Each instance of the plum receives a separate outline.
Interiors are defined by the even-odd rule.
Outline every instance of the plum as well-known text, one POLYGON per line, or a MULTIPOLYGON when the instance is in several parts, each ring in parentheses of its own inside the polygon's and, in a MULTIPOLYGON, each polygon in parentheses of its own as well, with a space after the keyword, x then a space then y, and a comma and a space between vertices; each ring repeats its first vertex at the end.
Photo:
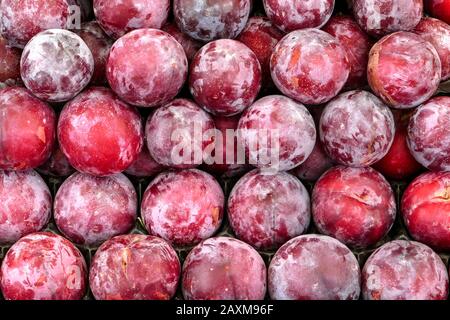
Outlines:
POLYGON ((253 103, 257 96, 261 87, 261 68, 256 55, 247 47, 243 44, 235 40, 225 39, 221 39, 209 43, 200 49, 192 61, 189 82, 190 91, 196 102, 203 108, 215 115, 228 116, 239 114, 253 103))
POLYGON ((64 182, 59 189, 56 195, 54 205, 54 219, 59 230, 70 240, 77 244, 94 247, 115 236, 129 232, 134 227, 137 214, 137 194, 131 182, 122 174, 118 174, 107 177, 95 177, 90 175, 79 173, 75 173, 64 182))
POLYGON ((105 176, 122 172, 128 168, 137 158, 143 146, 143 127, 140 115, 136 110, 120 100, 111 90, 99 87, 93 87, 83 92, 65 106, 61 113, 58 125, 58 139, 62 150, 69 160, 70 164, 80 172, 101 176, 105 176))
POLYGON ((157 176, 146 189, 141 206, 141 213, 144 224, 150 234, 164 239, 178 246, 191 246, 214 235, 222 223, 224 204, 224 195, 219 183, 207 173, 194 169, 189 170, 163 173, 157 176))
POLYGON ((285 32, 291 32, 299 29, 312 28, 321 28, 330 18, 333 12, 335 4, 335 0, 307 0, 301 1, 279 0, 263 0, 264 8, 267 15, 276 26, 285 32))
POLYGON ((240 120, 238 127, 242 141, 251 164, 261 168, 273 171, 285 171, 293 169, 305 161, 312 151, 314 147, 316 139, 316 130, 312 116, 304 106, 287 97, 277 95, 273 95, 262 98, 254 103, 250 108, 245 111, 240 120))
POLYGON ((418 242, 399 240, 387 243, 373 253, 367 261, 362 272, 362 288, 364 299, 369 300, 446 300, 448 296, 448 287, 449 283, 447 270, 441 258, 430 248, 418 242))
POLYGON ((432 98, 416 110, 411 119, 408 129, 408 145, 415 159, 425 167, 433 171, 450 171, 450 160, 449 156, 450 148, 450 134, 448 127, 450 124, 450 97, 443 96, 432 98))
POLYGON ((344 165, 356 167, 363 167, 372 165, 383 158, 388 152, 393 142, 395 131, 395 126, 393 114, 387 106, 379 99, 368 91, 356 90, 341 94, 327 105, 322 115, 320 122, 320 137, 326 151, 333 160, 344 165))
POLYGON ((170 300, 175 294, 181 272, 180 262, 174 249, 164 240, 150 236, 133 234, 114 237, 103 244, 98 250, 94 256, 90 270, 89 282, 94 296, 97 300, 170 300))
POLYGON ((450 24, 450 0, 425 0, 424 2, 426 11, 432 16, 441 20, 447 23, 448 24, 450 24))
POLYGON ((248 20, 251 8, 251 0, 230 0, 226 1, 220 0, 174 0, 173 5, 173 9, 175 20, 181 31, 187 34, 191 37, 198 40, 207 42, 218 39, 225 38, 236 38, 244 28, 248 20))
POLYGON ((335 239, 326 236, 316 235, 305 235, 292 239, 279 249, 271 261, 268 271, 268 285, 270 297, 275 300, 358 300, 360 293, 360 270, 357 259, 347 247, 335 239))
POLYGON ((394 223, 396 214, 396 205, 394 193, 390 185, 381 174, 370 168, 356 168, 337 166, 326 172, 315 185, 312 196, 312 209, 314 222, 321 233, 334 237, 345 244, 354 248, 364 248, 374 245, 388 233, 394 223))
POLYGON ((166 32, 176 39, 182 46, 189 61, 192 61, 195 55, 200 49, 203 45, 203 43, 190 37, 186 34, 181 31, 176 24, 172 22, 173 23, 168 23, 163 26, 162 30, 166 32))
POLYGON ((93 6, 95 15, 98 22, 108 35, 116 39, 122 37, 127 33, 136 29, 149 28, 160 29, 165 23, 168 17, 170 8, 170 0, 93 0, 93 6))
POLYGON ((53 151, 49 159, 42 165, 36 169, 40 173, 47 176, 60 177, 66 177, 72 174, 75 170, 70 164, 68 159, 61 150, 58 144, 55 144, 53 151))
POLYGON ((21 82, 20 71, 20 64, 21 52, 19 49, 10 47, 7 43, 5 39, 0 35, 0 88, 7 86, 12 86, 17 84, 21 82))
POLYGON ((152 177, 164 171, 166 167, 156 162, 150 154, 145 142, 141 152, 138 156, 137 160, 131 164, 125 172, 127 174, 131 176, 137 177, 139 178, 152 177))
POLYGON ((375 94, 391 107, 399 109, 406 109, 416 107, 430 98, 437 90, 440 84, 442 71, 441 62, 438 53, 432 44, 416 34, 409 32, 397 32, 383 38, 372 47, 369 57, 368 72, 368 76, 369 84, 375 94))
POLYGON ((218 237, 205 240, 191 251, 185 261, 183 266, 182 287, 183 295, 186 300, 263 300, 266 293, 266 268, 262 257, 250 246, 236 239, 224 237, 218 237))
POLYGON ((31 233, 40 231, 44 228, 50 219, 52 198, 49 189, 42 178, 34 170, 24 171, 4 171, 0 170, 0 242, 2 245, 15 243, 22 237, 31 233))
POLYGON ((89 48, 86 44, 79 36, 72 32, 66 30, 56 29, 51 29, 42 32, 33 37, 25 47, 21 59, 21 76, 25 85, 34 95, 43 100, 51 102, 63 102, 72 99, 88 85, 93 75, 94 69, 94 58, 89 48))
POLYGON ((446 172, 430 172, 422 174, 418 177, 408 186, 403 195, 401 206, 403 219, 408 230, 413 239, 430 246, 435 249, 441 251, 450 251, 450 231, 448 218, 450 210, 449 202, 450 196, 450 173, 446 172))
POLYGON ((27 89, 19 87, 8 87, 0 91, 0 169, 11 170, 24 170, 36 168, 44 163, 51 155, 55 142, 56 120, 56 115, 52 108, 32 95, 27 89))
POLYGON ((363 30, 375 37, 380 37, 393 32, 400 31, 410 31, 419 23, 423 13, 423 0, 353 0, 353 12, 356 20, 363 30))
POLYGON ((138 29, 127 34, 115 42, 111 49, 107 64, 107 78, 111 87, 121 99, 133 105, 141 107, 155 107, 163 105, 173 99, 179 92, 187 78, 188 66, 187 58, 183 48, 175 39, 167 33, 156 29, 138 29))
POLYGON ((8 251, 1 264, 1 280, 0 285, 5 299, 10 300, 79 300, 84 296, 87 286, 87 269, 85 260, 79 250, 68 240, 58 235, 46 232, 34 233, 24 237, 14 244, 8 251))
POLYGON ((274 50, 270 61, 272 78, 275 84, 281 92, 287 96, 305 104, 316 105, 328 102, 338 94, 347 82, 350 72, 350 65, 345 48, 340 44, 338 40, 329 34, 321 30, 313 29, 305 29, 292 32, 285 36, 277 45, 274 50))
POLYGON ((312 182, 318 180, 326 171, 334 166, 334 162, 328 155, 325 151, 322 143, 318 138, 312 152, 306 161, 292 171, 292 175, 293 174, 302 180, 308 181, 312 182))
POLYGON ((302 234, 307 230, 311 219, 310 200, 308 192, 301 182, 291 174, 283 172, 272 175, 263 174, 258 170, 253 170, 240 179, 231 192, 228 202, 228 215, 231 227, 238 238, 258 249, 265 250, 276 249, 289 240, 302 234))

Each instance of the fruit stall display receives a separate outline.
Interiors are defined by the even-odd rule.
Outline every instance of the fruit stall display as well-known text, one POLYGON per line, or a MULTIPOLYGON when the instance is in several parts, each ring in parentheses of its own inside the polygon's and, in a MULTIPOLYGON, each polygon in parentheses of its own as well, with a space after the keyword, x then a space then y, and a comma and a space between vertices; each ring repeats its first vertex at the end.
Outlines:
POLYGON ((228 0, 0 0, 0 219, 1 295, 8 300, 38 299, 251 300, 344 300, 449 299, 450 215, 450 0, 228 0), (258 131, 277 132, 279 157, 276 170, 259 161, 274 145, 262 145, 258 131), (178 139, 201 140, 198 149, 220 161, 197 161, 197 149, 179 151, 178 139), (243 149, 247 163, 230 156, 243 149), (230 139, 225 132, 238 129, 243 135, 230 139), (206 135, 212 130, 225 138, 206 135))

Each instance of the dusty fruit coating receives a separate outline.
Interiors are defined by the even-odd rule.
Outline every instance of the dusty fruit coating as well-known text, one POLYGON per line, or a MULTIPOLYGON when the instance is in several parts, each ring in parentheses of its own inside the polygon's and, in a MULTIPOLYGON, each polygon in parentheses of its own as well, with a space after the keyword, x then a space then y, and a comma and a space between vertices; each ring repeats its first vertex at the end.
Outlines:
POLYGON ((90 49, 94 59, 94 72, 91 80, 91 84, 96 85, 103 85, 107 83, 106 76, 106 65, 110 50, 113 44, 113 40, 109 38, 106 34, 101 28, 97 22, 93 21, 81 24, 81 29, 74 30, 75 33, 79 35, 90 49))
POLYGON ((284 37, 277 45, 274 50, 270 61, 272 78, 275 84, 282 93, 302 103, 314 105, 321 104, 327 102, 336 96, 344 86, 347 81, 350 71, 350 65, 345 48, 331 35, 323 31, 315 29, 305 29, 292 32, 284 37))
POLYGON ((443 21, 447 23, 448 24, 450 24, 450 0, 425 0, 424 2, 426 10, 430 15, 443 21))
POLYGON ((320 122, 320 137, 326 151, 333 160, 344 165, 356 167, 364 167, 372 165, 383 158, 389 150, 393 142, 395 131, 395 124, 393 115, 389 108, 379 99, 371 93, 366 91, 357 90, 347 92, 340 95, 328 104, 323 113, 320 122))
POLYGON ((22 238, 9 249, 2 263, 1 270, 1 289, 6 300, 79 300, 84 296, 87 286, 87 270, 85 261, 79 250, 65 238, 48 232, 30 234, 22 238))
POLYGON ((375 37, 380 37, 393 32, 400 31, 410 31, 419 23, 423 13, 423 0, 353 0, 353 12, 356 20, 363 30, 375 37))
POLYGON ((228 202, 228 215, 232 229, 238 238, 258 249, 264 250, 277 248, 291 239, 304 233, 308 228, 311 218, 309 194, 303 184, 291 174, 282 172, 275 175, 262 173, 258 170, 254 170, 240 179, 231 192, 228 202))
POLYGON ((251 0, 232 0, 228 1, 218 0, 174 0, 173 5, 173 9, 175 20, 181 31, 187 34, 192 38, 206 42, 223 38, 236 38, 244 28, 248 20, 251 8, 251 0))
POLYGON ((8 46, 7 42, 0 34, 0 88, 7 86, 12 86, 17 84, 21 82, 20 73, 20 64, 21 52, 19 49, 8 46))
POLYGON ((328 156, 324 149, 321 141, 318 138, 312 152, 305 162, 293 170, 292 174, 293 174, 302 180, 309 181, 315 181, 319 179, 324 173, 334 165, 334 161, 328 156))
POLYGON ((166 21, 170 10, 170 0, 94 0, 93 3, 95 16, 98 22, 108 35, 116 39, 135 29, 148 28, 160 29, 166 21))
POLYGON ((0 31, 3 37, 7 40, 9 45, 20 48, 23 48, 31 38, 40 32, 49 29, 64 29, 68 27, 69 19, 69 2, 65 0, 2 0, 0 4, 0 31))
POLYGON ((431 43, 425 40, 418 35, 410 32, 397 32, 383 38, 372 47, 369 57, 368 72, 368 76, 369 84, 375 94, 391 107, 399 109, 406 109, 416 107, 430 98, 437 91, 441 78, 441 62, 438 53, 431 43))
POLYGON ((421 175, 417 178, 409 185, 404 194, 402 200, 402 213, 405 224, 412 238, 433 248, 439 251, 446 251, 450 250, 450 234, 449 221, 448 217, 450 213, 449 199, 450 189, 450 173, 446 172, 430 172, 421 175))
POLYGON ((353 18, 346 16, 333 16, 323 28, 323 30, 335 37, 345 49, 350 65, 350 73, 345 87, 351 89, 365 86, 367 83, 367 67, 370 50, 373 44, 372 40, 368 36, 358 25, 353 18))
POLYGON ((254 52, 260 63, 262 72, 262 89, 270 89, 273 85, 270 72, 270 59, 273 51, 278 42, 283 38, 284 33, 274 26, 270 20, 266 17, 255 16, 250 18, 246 26, 237 39, 244 44, 254 52))
POLYGON ((151 236, 133 234, 114 237, 104 243, 95 254, 90 270, 89 283, 94 296, 98 300, 170 300, 175 294, 181 272, 180 262, 174 249, 164 240, 151 236))
POLYGON ((183 269, 182 286, 183 295, 186 300, 263 300, 266 293, 266 267, 263 260, 256 250, 247 244, 236 239, 223 237, 219 237, 206 240, 193 249, 189 254, 184 263, 183 269))
POLYGON ((412 114, 411 110, 394 110, 394 117, 396 120, 396 130, 393 143, 389 151, 384 158, 377 162, 373 167, 387 178, 395 180, 404 180, 415 175, 423 169, 422 165, 417 162, 409 149, 407 141, 408 132, 407 128, 412 114))
POLYGON ((87 86, 91 79, 94 71, 94 59, 89 48, 83 40, 74 33, 66 30, 56 29, 51 29, 37 34, 25 47, 21 59, 21 76, 25 85, 34 95, 43 100, 51 102, 62 102, 67 101, 73 98, 87 86))
POLYGON ((450 134, 448 130, 448 125, 450 125, 450 97, 443 96, 433 98, 422 105, 416 110, 411 119, 408 129, 408 146, 417 161, 427 168, 433 171, 450 171, 450 159, 448 155, 450 151, 450 134))
POLYGON ((42 165, 36 169, 40 173, 44 175, 56 177, 66 177, 74 173, 75 169, 71 166, 67 158, 61 150, 59 145, 55 145, 52 153, 49 159, 42 165))
POLYGON ((358 300, 360 293, 360 270, 358 262, 353 254, 345 245, 330 237, 319 235, 304 235, 291 240, 281 247, 272 259, 268 271, 268 285, 270 297, 275 300, 358 300))
POLYGON ((137 197, 136 192, 132 184, 123 174, 119 174, 107 177, 96 177, 89 175, 80 173, 76 173, 65 181, 59 189, 55 198, 54 209, 54 219, 59 230, 70 240, 77 244, 91 246, 98 246, 103 242, 115 236, 129 232, 134 226, 137 215, 137 197))
POLYGON ((189 83, 190 90, 196 102, 203 108, 216 115, 226 116, 230 116, 238 114, 251 105, 257 96, 261 87, 261 68, 256 55, 247 47, 243 44, 235 40, 225 39, 220 39, 207 44, 196 54, 192 62, 189 83))
POLYGON ((279 28, 285 32, 291 32, 299 29, 312 28, 321 28, 330 18, 334 10, 335 0, 306 0, 301 1, 283 0, 263 0, 264 8, 267 15, 272 22, 279 28))
POLYGON ((224 194, 219 184, 213 177, 206 173, 195 169, 178 171, 162 173, 154 179, 144 193, 141 209, 141 214, 146 228, 150 234, 160 237, 178 246, 191 246, 214 235, 222 223, 224 204, 224 194))
POLYGON ((182 46, 184 50, 188 60, 191 61, 200 48, 204 45, 203 43, 190 37, 186 34, 181 31, 175 23, 171 22, 164 25, 161 29, 169 34, 177 40, 182 46))
POLYGON ((34 171, 4 171, 0 170, 0 243, 3 245, 8 244, 12 244, 17 241, 22 237, 31 233, 39 231, 43 229, 50 219, 52 198, 49 189, 42 178, 34 171))
POLYGON ((395 240, 384 245, 373 253, 366 263, 362 272, 362 287, 363 295, 365 300, 446 300, 448 296, 449 285, 448 274, 446 267, 440 257, 430 248, 418 242, 411 241, 395 240))
POLYGON ((442 67, 442 82, 450 78, 450 25, 440 20, 428 17, 424 17, 414 30, 414 32, 418 34, 427 41, 433 44, 439 55, 442 67))
POLYGON ((151 156, 159 163, 165 166, 184 169, 196 167, 201 164, 203 160, 204 152, 208 146, 214 144, 215 125, 213 120, 210 115, 189 99, 177 99, 164 106, 156 110, 154 114, 148 118, 146 126, 146 133, 147 145, 151 156))
POLYGON ((370 168, 354 168, 338 166, 326 172, 315 185, 312 196, 312 208, 314 222, 321 233, 331 236, 351 247, 364 248, 374 245, 386 235, 394 223, 396 214, 396 206, 394 194, 390 185, 381 174, 370 168))
POLYGON ((171 36, 167 33, 156 29, 140 29, 131 32, 116 41, 111 49, 107 64, 107 79, 112 89, 126 102, 141 107, 156 107, 171 101, 179 92, 187 78, 188 62, 183 47, 171 36))
POLYGON ((166 167, 156 162, 150 154, 147 147, 145 142, 141 152, 138 156, 137 160, 133 162, 131 166, 125 171, 125 173, 132 176, 141 178, 146 177, 152 177, 164 171, 166 167))
POLYGON ((143 128, 140 116, 136 110, 120 100, 107 88, 93 87, 79 95, 65 106, 61 113, 58 125, 58 139, 62 150, 69 160, 72 166, 81 172, 100 176, 104 176, 122 172, 128 168, 137 158, 143 146, 143 128))
POLYGON ((9 170, 25 170, 35 168, 41 165, 50 157, 55 141, 56 121, 56 117, 55 113, 51 107, 33 96, 27 89, 18 87, 11 87, 0 90, 0 169, 9 170))
POLYGON ((313 118, 306 108, 302 105, 289 98, 279 95, 273 95, 264 97, 253 104, 250 108, 245 111, 240 120, 238 127, 245 150, 251 164, 260 168, 283 171, 291 170, 305 161, 312 151, 316 140, 316 131, 313 118))

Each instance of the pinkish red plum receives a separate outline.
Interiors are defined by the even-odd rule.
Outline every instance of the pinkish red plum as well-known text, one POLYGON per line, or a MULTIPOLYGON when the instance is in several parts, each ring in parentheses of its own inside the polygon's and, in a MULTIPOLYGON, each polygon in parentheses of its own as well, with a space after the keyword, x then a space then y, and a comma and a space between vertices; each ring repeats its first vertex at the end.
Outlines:
POLYGON ((0 4, 0 28, 2 36, 7 40, 9 45, 20 48, 23 48, 31 38, 40 32, 49 29, 64 29, 68 27, 70 10, 69 9, 70 2, 66 0, 2 0, 0 4))
POLYGON ((15 243, 22 237, 31 233, 40 231, 44 228, 50 219, 51 213, 52 198, 49 189, 42 178, 34 171, 0 171, 0 242, 2 245, 15 243))
POLYGON ((423 0, 353 0, 353 12, 356 20, 363 30, 375 37, 380 37, 393 32, 400 31, 410 31, 419 23, 423 13, 423 0))
POLYGON ((448 273, 446 267, 441 259, 433 250, 418 242, 398 240, 387 243, 373 253, 367 261, 362 272, 362 287, 363 295, 365 300, 446 300, 448 296, 449 284, 448 273))
POLYGON ((156 162, 150 154, 147 147, 145 142, 142 150, 137 159, 125 172, 127 174, 131 176, 137 177, 139 178, 152 177, 164 171, 166 167, 156 162))
POLYGON ((87 289, 87 269, 85 261, 79 250, 65 238, 51 233, 44 232, 31 234, 22 238, 9 249, 1 264, 1 290, 6 300, 81 300, 87 289))
POLYGON ((273 258, 268 270, 268 284, 270 297, 275 300, 358 300, 360 293, 360 270, 357 259, 347 247, 335 239, 326 236, 316 235, 304 235, 291 240, 281 247, 273 258))
POLYGON ((171 36, 167 33, 156 29, 138 29, 127 34, 114 43, 111 49, 107 65, 107 78, 110 85, 120 98, 129 103, 141 107, 158 107, 172 100, 179 92, 187 78, 188 62, 183 47, 171 36))
POLYGON ((213 177, 206 173, 195 169, 162 173, 154 179, 144 193, 141 209, 142 219, 149 233, 169 241, 178 246, 191 246, 214 235, 222 223, 224 202, 224 194, 219 184, 213 177))
POLYGON ((260 63, 262 72, 262 89, 270 89, 273 85, 273 83, 270 72, 270 59, 273 51, 278 42, 283 38, 284 33, 274 26, 270 20, 266 17, 255 16, 250 18, 246 26, 237 39, 244 44, 254 52, 260 63))
POLYGON ((43 164, 51 155, 55 141, 56 121, 56 117, 55 113, 51 107, 33 96, 27 89, 18 87, 11 87, 0 90, 0 169, 11 170, 25 170, 35 168, 43 164))
POLYGON ((256 250, 247 244, 236 239, 224 237, 219 237, 206 240, 193 249, 189 254, 184 263, 183 269, 182 286, 183 295, 186 300, 263 300, 266 293, 266 267, 263 260, 256 250))
POLYGON ((94 256, 90 271, 89 281, 94 297, 98 300, 168 300, 175 296, 181 272, 180 262, 174 249, 164 240, 150 236, 134 234, 130 235, 118 236, 104 243, 98 250, 94 256))
POLYGON ((350 63, 350 73, 345 87, 351 89, 363 87, 367 84, 367 67, 370 50, 373 44, 371 39, 368 36, 358 25, 353 18, 346 16, 333 16, 323 28, 323 30, 335 37, 346 50, 348 59, 350 63))
POLYGON ((173 5, 173 9, 175 20, 181 31, 186 34, 195 39, 207 42, 218 39, 225 38, 236 38, 244 28, 248 20, 251 9, 251 0, 231 0, 227 1, 219 0, 174 0, 173 5))
POLYGON ((203 108, 216 115, 229 116, 239 114, 253 103, 257 96, 261 87, 261 68, 256 55, 247 47, 243 44, 235 40, 221 39, 210 43, 204 46, 195 56, 192 62, 189 83, 190 90, 196 102, 203 108))
POLYGON ((254 170, 240 179, 231 192, 228 202, 228 215, 231 226, 237 237, 256 248, 261 250, 276 249, 289 240, 304 233, 308 229, 311 218, 309 193, 298 179, 288 173, 266 174, 262 173, 258 170, 254 170))
POLYGON ((70 165, 69 161, 60 148, 59 145, 55 145, 52 153, 49 159, 41 166, 37 168, 37 171, 42 174, 47 176, 60 177, 66 177, 75 172, 74 168, 70 165))
POLYGON ((347 82, 351 68, 349 60, 345 49, 336 38, 323 31, 315 29, 305 29, 292 32, 283 38, 276 46, 271 57, 271 74, 274 82, 280 91, 289 97, 305 104, 316 105, 327 102, 336 96, 341 90, 347 82))
POLYGON ((373 46, 370 52, 368 68, 368 76, 369 84, 375 94, 391 107, 399 109, 406 109, 416 107, 430 98, 434 95, 438 88, 441 80, 441 62, 438 53, 431 43, 425 40, 418 35, 408 32, 397 32, 383 38, 373 46))
POLYGON ((388 233, 394 223, 396 214, 396 204, 393 191, 389 184, 381 174, 370 168, 356 168, 337 166, 326 172, 315 185, 312 196, 312 207, 314 222, 321 233, 331 236, 348 245, 355 248, 365 248, 376 244, 388 233))
POLYGON ((9 47, 5 39, 0 35, 0 88, 7 86, 12 86, 17 84, 21 82, 20 71, 20 63, 21 53, 20 49, 9 47))
POLYGON ((420 35, 424 39, 430 42, 434 46, 438 53, 441 61, 442 69, 442 81, 450 79, 450 25, 440 20, 428 17, 424 17, 414 30, 414 32, 420 35))
POLYGON ((324 149, 322 142, 318 139, 312 152, 305 162, 293 170, 293 174, 302 180, 309 181, 315 181, 319 179, 324 173, 334 165, 334 161, 328 156, 324 149))
POLYGON ((430 172, 421 175, 414 180, 408 187, 404 193, 402 200, 402 213, 405 224, 412 238, 436 249, 440 251, 450 251, 450 232, 448 218, 450 211, 450 173, 446 172, 430 172))
POLYGON ((122 37, 127 33, 136 29, 149 28, 160 29, 165 23, 168 17, 170 8, 170 0, 93 0, 94 13, 98 22, 108 35, 116 39, 122 37))
POLYGON ((450 0, 425 0, 424 2, 426 10, 431 16, 439 19, 447 23, 448 24, 450 24, 450 0))
POLYGON ((335 0, 294 1, 286 0, 263 0, 265 11, 267 15, 277 27, 286 32, 294 31, 299 29, 312 28, 321 28, 330 18, 333 12, 335 4, 335 0))
POLYGON ((427 168, 433 171, 450 171, 450 159, 448 155, 450 151, 450 133, 447 126, 450 126, 450 97, 441 96, 433 98, 422 105, 416 110, 411 119, 408 129, 408 146, 417 161, 427 168))
POLYGON ((176 24, 172 22, 173 23, 168 23, 163 26, 162 30, 166 32, 176 39, 182 46, 184 50, 189 61, 192 61, 195 55, 200 49, 203 45, 203 43, 190 37, 186 34, 181 31, 176 24))
POLYGON ((81 172, 100 176, 104 176, 122 172, 128 168, 137 158, 143 146, 143 128, 141 118, 136 110, 120 100, 109 89, 94 87, 83 92, 65 106, 61 113, 58 125, 58 139, 62 150, 69 160, 72 166, 81 172))
POLYGON ((196 167, 202 163, 205 150, 210 145, 214 144, 215 125, 213 119, 202 109, 193 102, 186 99, 176 99, 170 103, 156 110, 154 114, 147 119, 146 131, 147 145, 151 156, 159 163, 165 166, 183 169, 196 167))
POLYGON ((290 170, 296 167, 305 161, 311 153, 314 147, 316 139, 316 131, 313 118, 306 108, 302 105, 289 98, 277 95, 265 97, 257 101, 251 107, 245 111, 240 120, 238 127, 245 150, 251 164, 260 168, 284 171, 290 170))
POLYGON ((51 29, 37 34, 25 47, 21 59, 21 76, 25 85, 34 95, 43 100, 51 102, 60 102, 67 101, 73 98, 88 85, 92 77, 94 70, 94 58, 89 48, 83 40, 74 33, 65 30, 57 29, 51 29))
POLYGON ((106 76, 106 65, 110 50, 114 42, 106 35, 97 22, 91 21, 92 22, 83 23, 80 28, 82 29, 74 30, 83 40, 90 49, 94 59, 94 72, 91 80, 91 84, 96 85, 103 85, 107 83, 106 76))
POLYGON ((328 104, 323 113, 320 122, 320 137, 326 151, 333 160, 344 165, 356 167, 364 167, 372 165, 383 158, 388 152, 393 142, 395 131, 395 124, 393 115, 389 108, 379 99, 371 93, 366 91, 357 90, 347 92, 340 95, 328 104))
POLYGON ((137 197, 136 192, 132 184, 123 174, 119 174, 107 177, 96 177, 89 175, 80 173, 76 173, 65 181, 59 189, 55 198, 54 209, 54 217, 57 227, 68 239, 77 244, 95 247, 107 240, 115 236, 129 232, 134 226, 137 215, 137 197))

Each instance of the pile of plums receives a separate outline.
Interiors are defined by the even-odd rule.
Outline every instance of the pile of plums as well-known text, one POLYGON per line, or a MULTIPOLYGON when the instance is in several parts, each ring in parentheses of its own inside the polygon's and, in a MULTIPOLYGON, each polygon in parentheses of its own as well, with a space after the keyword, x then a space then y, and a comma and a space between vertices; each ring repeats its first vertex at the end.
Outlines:
POLYGON ((448 299, 449 287, 448 254, 450 250, 450 94, 441 85, 450 79, 450 0, 321 0, 309 1, 287 0, 0 0, 0 246, 7 248, 1 262, 0 289, 5 299, 145 299, 168 300, 176 296, 189 300, 263 300, 448 299))

